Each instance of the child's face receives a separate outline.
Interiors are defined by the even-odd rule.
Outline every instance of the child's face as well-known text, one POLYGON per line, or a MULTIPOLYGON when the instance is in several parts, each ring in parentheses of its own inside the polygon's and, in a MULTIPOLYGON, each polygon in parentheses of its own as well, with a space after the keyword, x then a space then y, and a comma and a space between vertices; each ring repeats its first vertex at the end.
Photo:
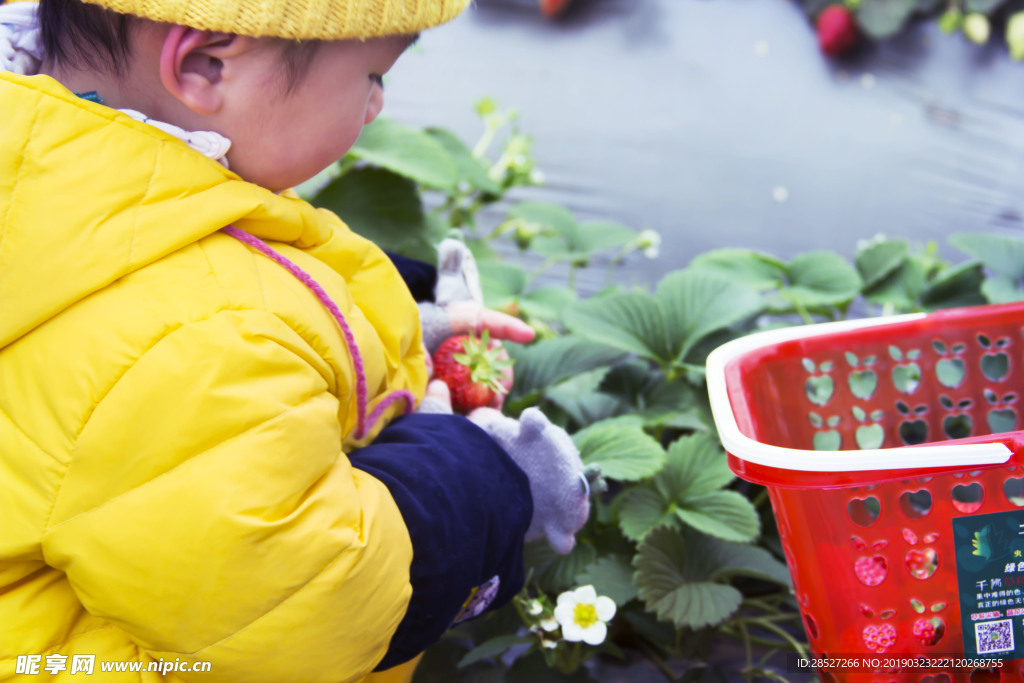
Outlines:
POLYGON ((308 179, 345 154, 357 139, 363 126, 374 120, 383 107, 383 94, 380 80, 414 39, 405 35, 360 41, 325 42, 319 46, 302 80, 291 92, 285 92, 284 71, 280 64, 281 54, 278 49, 254 50, 246 69, 237 74, 233 95, 225 104, 225 133, 232 143, 228 156, 231 169, 247 180, 276 191, 292 187, 308 179))

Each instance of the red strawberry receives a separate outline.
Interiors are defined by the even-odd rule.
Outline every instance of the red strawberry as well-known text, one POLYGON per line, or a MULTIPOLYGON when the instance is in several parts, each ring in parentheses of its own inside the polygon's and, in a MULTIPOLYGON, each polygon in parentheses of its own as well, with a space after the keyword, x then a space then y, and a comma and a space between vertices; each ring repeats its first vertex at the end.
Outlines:
POLYGON ((816 26, 820 48, 824 54, 834 57, 845 53, 855 47, 859 38, 859 34, 854 17, 850 10, 842 5, 831 5, 819 14, 816 26))
POLYGON ((550 18, 553 18, 563 13, 570 2, 570 0, 539 0, 540 11, 546 16, 550 18))
POLYGON ((511 360, 498 358, 502 351, 500 347, 489 342, 489 335, 486 330, 479 339, 472 335, 459 335, 445 340, 433 355, 435 378, 445 381, 450 391, 453 411, 464 415, 479 407, 500 407, 502 396, 508 389, 506 371, 512 364, 511 360))

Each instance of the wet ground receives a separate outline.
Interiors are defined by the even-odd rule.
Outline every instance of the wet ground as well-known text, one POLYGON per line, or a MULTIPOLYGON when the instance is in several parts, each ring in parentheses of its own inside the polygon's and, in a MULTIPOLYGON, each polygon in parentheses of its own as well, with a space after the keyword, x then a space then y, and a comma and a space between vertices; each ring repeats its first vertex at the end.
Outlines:
MULTIPOLYGON (((878 233, 937 241, 951 261, 965 258, 944 242, 947 235, 967 230, 1019 234, 1024 226, 1024 63, 1013 63, 1001 45, 979 47, 928 24, 840 63, 827 61, 819 53, 813 31, 795 1, 782 0, 577 0, 568 16, 556 23, 540 17, 533 0, 477 0, 473 8, 450 25, 428 32, 388 77, 386 114, 408 124, 445 126, 474 142, 481 130, 471 104, 485 94, 520 110, 522 130, 533 135, 537 160, 548 182, 515 197, 556 202, 569 207, 582 219, 608 219, 661 232, 664 238, 662 257, 652 264, 639 257, 626 264, 625 279, 651 283, 704 250, 725 246, 757 248, 785 257, 810 249, 831 249, 852 257, 857 241, 878 233)), ((594 269, 590 286, 597 287, 604 272, 594 269)))

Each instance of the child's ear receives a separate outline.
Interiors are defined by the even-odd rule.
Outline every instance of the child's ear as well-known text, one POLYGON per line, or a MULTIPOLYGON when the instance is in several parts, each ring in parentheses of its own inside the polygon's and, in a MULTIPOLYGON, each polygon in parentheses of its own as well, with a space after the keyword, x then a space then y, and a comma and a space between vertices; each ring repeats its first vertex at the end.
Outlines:
POLYGON ((232 34, 203 31, 178 25, 170 27, 163 43, 160 56, 160 78, 166 90, 196 113, 206 115, 216 113, 223 104, 222 72, 224 68, 224 60, 233 56, 243 48, 239 44, 245 40, 232 34))

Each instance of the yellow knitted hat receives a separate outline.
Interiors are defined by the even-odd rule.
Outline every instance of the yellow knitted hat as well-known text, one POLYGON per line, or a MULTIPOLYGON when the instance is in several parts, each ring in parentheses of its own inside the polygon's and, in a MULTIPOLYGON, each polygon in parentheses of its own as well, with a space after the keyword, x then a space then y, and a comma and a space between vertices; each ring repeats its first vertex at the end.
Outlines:
POLYGON ((389 35, 412 34, 453 19, 469 4, 470 0, 82 0, 124 14, 130 14, 157 21, 183 25, 199 29, 257 37, 276 37, 297 40, 319 39, 324 40, 361 39, 389 35))

